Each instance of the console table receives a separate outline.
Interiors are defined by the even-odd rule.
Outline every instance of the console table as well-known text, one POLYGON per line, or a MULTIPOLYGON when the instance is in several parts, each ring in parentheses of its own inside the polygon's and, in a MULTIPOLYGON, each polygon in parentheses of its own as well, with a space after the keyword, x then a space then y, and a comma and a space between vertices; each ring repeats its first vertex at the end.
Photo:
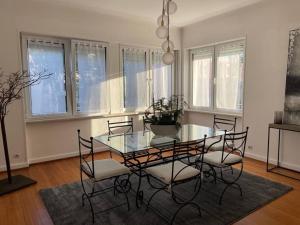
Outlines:
POLYGON ((274 169, 279 168, 281 168, 296 172, 299 172, 280 166, 279 156, 280 158, 280 150, 281 132, 283 130, 296 132, 300 132, 300 127, 299 125, 283 124, 278 124, 270 123, 268 127, 268 137, 267 156, 267 172, 271 172, 275 173, 291 178, 298 180, 300 180, 299 178, 297 178, 287 175, 280 173, 274 171, 274 169), (277 163, 274 167, 270 168, 269 167, 269 161, 270 143, 270 130, 272 129, 277 129, 278 131, 278 139, 277 158, 277 163))

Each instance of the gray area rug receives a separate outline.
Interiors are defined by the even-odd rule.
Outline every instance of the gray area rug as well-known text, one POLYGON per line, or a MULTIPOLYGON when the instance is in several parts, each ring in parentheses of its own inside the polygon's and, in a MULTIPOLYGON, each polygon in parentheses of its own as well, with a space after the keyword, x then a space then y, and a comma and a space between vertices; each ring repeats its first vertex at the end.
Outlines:
MULTIPOLYGON (((240 197, 238 189, 233 188, 229 188, 224 196, 222 206, 217 203, 224 186, 220 181, 216 184, 204 179, 203 185, 199 194, 195 200, 201 206, 202 212, 201 218, 194 208, 188 206, 179 213, 174 224, 179 225, 190 225, 194 224, 209 225, 224 225, 231 224, 239 220, 268 203, 283 195, 292 189, 291 187, 281 184, 244 172, 238 183, 242 186, 244 197, 240 197)), ((141 208, 137 209, 135 205, 135 194, 132 190, 129 194, 131 209, 129 212, 126 205, 96 215, 96 220, 95 224, 104 225, 151 225, 168 224, 165 219, 171 218, 178 207, 167 192, 161 192, 152 200, 151 204, 152 208, 147 211, 144 203, 141 208)), ((81 204, 81 197, 82 191, 80 182, 79 182, 52 188, 40 190, 40 194, 45 205, 55 225, 83 225, 92 224, 90 210, 87 201, 84 208, 81 204)), ((93 199, 95 211, 101 211, 125 201, 124 195, 119 194, 115 197, 111 191, 93 199)), ((182 197, 187 196, 193 191, 194 185, 188 184, 184 184, 177 190, 182 197)), ((147 179, 143 179, 142 185, 146 201, 154 190, 148 186, 147 179)), ((130 178, 134 189, 137 184, 137 177, 134 175, 130 178)), ((100 184, 104 186, 109 184, 100 184)))

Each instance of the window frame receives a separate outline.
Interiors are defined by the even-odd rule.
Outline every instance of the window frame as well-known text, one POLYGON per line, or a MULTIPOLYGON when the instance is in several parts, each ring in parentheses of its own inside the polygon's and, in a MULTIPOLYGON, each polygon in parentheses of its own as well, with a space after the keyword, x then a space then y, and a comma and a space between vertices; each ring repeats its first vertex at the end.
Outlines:
MULTIPOLYGON (((120 72, 122 79, 120 79, 121 84, 120 85, 120 86, 123 90, 123 98, 120 107, 122 112, 125 113, 142 113, 152 104, 152 100, 154 95, 153 81, 152 64, 153 64, 152 53, 156 51, 163 51, 159 48, 155 47, 140 46, 132 45, 120 44, 119 47, 119 54, 120 72), (125 108, 125 94, 124 77, 123 62, 124 64, 123 57, 123 49, 125 49, 126 48, 131 48, 136 49, 145 50, 146 54, 146 58, 147 80, 147 92, 146 107, 144 108, 138 108, 133 110, 133 108, 125 108)), ((172 65, 171 69, 172 75, 172 86, 171 95, 175 94, 175 88, 177 76, 175 72, 175 63, 179 63, 176 57, 175 56, 175 61, 172 65)))
MULTIPOLYGON (((210 80, 210 105, 209 107, 199 106, 194 106, 193 103, 194 98, 193 93, 194 89, 193 88, 193 53, 190 49, 189 52, 189 59, 190 77, 190 84, 189 82, 190 90, 189 97, 191 104, 190 104, 192 109, 199 111, 203 111, 210 112, 214 111, 214 105, 215 99, 214 101, 215 91, 214 79, 215 69, 215 55, 214 48, 213 48, 212 59, 212 69, 211 67, 212 72, 212 76, 210 80)), ((209 46, 205 46, 202 48, 210 48, 214 46, 211 45, 209 46)))
POLYGON ((43 40, 56 41, 60 42, 64 44, 64 58, 65 74, 66 102, 67 112, 60 114, 36 115, 32 115, 31 106, 31 98, 30 87, 28 87, 23 90, 24 98, 24 102, 23 106, 25 114, 25 122, 32 122, 49 121, 64 120, 97 117, 101 116, 105 117, 111 114, 110 96, 109 73, 109 50, 110 46, 108 42, 104 42, 100 41, 75 38, 58 37, 52 36, 35 34, 20 32, 21 56, 22 60, 21 67, 23 71, 28 71, 28 40, 33 39, 39 39, 43 40), (72 48, 72 43, 73 41, 101 43, 106 49, 106 77, 108 82, 106 84, 107 92, 107 112, 93 113, 83 113, 77 112, 76 107, 76 86, 74 72, 74 65, 75 54, 72 48))
POLYGON ((149 101, 150 92, 149 87, 150 73, 149 69, 150 65, 149 58, 149 48, 145 47, 130 45, 120 45, 119 49, 120 51, 119 57, 120 61, 120 72, 122 80, 121 78, 120 80, 121 84, 120 86, 122 89, 123 97, 121 103, 121 107, 120 105, 121 112, 126 113, 139 113, 143 112, 147 109, 150 102, 149 101), (127 49, 125 48, 130 48, 145 51, 145 56, 146 74, 147 89, 146 98, 146 106, 144 107, 135 108, 129 107, 126 108, 125 105, 125 97, 126 99, 125 92, 125 84, 124 65, 124 49, 127 49))
MULTIPOLYGON (((152 100, 154 96, 154 85, 153 78, 154 78, 152 66, 153 66, 153 59, 152 54, 155 52, 163 52, 162 49, 158 48, 151 48, 153 49, 149 49, 149 61, 150 81, 150 95, 149 93, 150 98, 149 100, 151 105, 152 101, 152 100)), ((175 60, 174 62, 171 66, 171 86, 171 96, 175 94, 175 89, 176 81, 175 83, 176 78, 175 71, 175 63, 177 63, 176 54, 175 52, 175 60)))
POLYGON ((68 39, 63 38, 59 38, 39 35, 21 34, 21 41, 22 45, 21 48, 22 54, 21 52, 22 58, 22 71, 28 71, 28 41, 31 39, 40 39, 44 41, 50 40, 51 42, 56 41, 63 43, 64 47, 64 57, 65 79, 66 102, 66 108, 66 113, 53 114, 37 115, 32 115, 31 100, 31 95, 30 86, 24 89, 25 98, 24 96, 25 108, 25 117, 28 121, 39 119, 37 120, 42 120, 66 118, 72 117, 72 108, 71 97, 72 93, 71 88, 71 78, 69 75, 71 72, 70 64, 68 62, 68 56, 70 53, 70 44, 68 39))
POLYGON ((95 41, 76 39, 72 39, 70 40, 71 48, 70 56, 71 72, 71 80, 72 100, 72 111, 74 116, 77 117, 90 117, 101 116, 105 115, 110 114, 111 109, 110 108, 110 91, 108 67, 109 66, 108 59, 108 52, 109 45, 107 42, 95 41), (96 113, 80 112, 77 111, 76 90, 76 84, 75 67, 75 63, 76 55, 75 46, 77 42, 80 42, 90 44, 98 44, 104 47, 105 49, 105 63, 106 83, 106 91, 107 96, 106 109, 108 110, 101 111, 96 113))
MULTIPOLYGON (((114 49, 109 42, 68 37, 64 37, 22 32, 18 34, 20 35, 21 65, 22 70, 27 71, 28 69, 28 46, 27 41, 31 39, 37 39, 62 42, 64 46, 65 85, 67 106, 67 112, 60 114, 36 115, 32 115, 31 110, 31 98, 30 87, 23 90, 24 98, 24 103, 23 105, 25 117, 25 123, 49 121, 71 120, 78 119, 104 117, 102 118, 118 116, 138 115, 144 112, 152 102, 153 92, 153 86, 151 69, 152 65, 151 55, 153 51, 161 50, 156 46, 140 46, 116 43, 117 48, 119 48, 119 58, 114 58, 115 62, 111 62, 111 55, 116 54, 111 52, 114 49), (81 112, 77 112, 76 103, 76 96, 75 65, 75 53, 73 43, 77 41, 84 42, 95 42, 100 44, 106 48, 106 77, 107 81, 106 85, 107 91, 107 108, 106 112, 95 113, 81 112), (144 49, 146 52, 147 85, 147 92, 146 107, 132 110, 124 109, 124 101, 125 95, 121 100, 120 111, 112 113, 111 92, 111 84, 110 79, 112 75, 110 73, 112 69, 110 64, 117 62, 119 63, 120 84, 121 89, 124 94, 123 67, 122 48, 135 48, 144 49)), ((172 94, 176 93, 175 86, 177 84, 178 72, 175 68, 179 66, 179 57, 172 65, 172 94)), ((179 49, 177 54, 180 54, 179 49)))
POLYGON ((189 98, 189 102, 190 102, 188 111, 202 112, 206 113, 217 114, 231 115, 242 116, 244 111, 244 103, 245 83, 245 79, 246 57, 246 38, 240 38, 227 41, 219 42, 211 44, 200 46, 195 47, 187 49, 188 50, 189 80, 189 94, 188 92, 189 98), (226 45, 224 44, 234 43, 234 42, 238 43, 239 42, 244 42, 243 53, 244 51, 244 63, 242 75, 243 82, 242 99, 243 104, 241 110, 218 109, 216 105, 217 79, 217 63, 216 50, 217 46, 226 45), (209 107, 193 106, 193 66, 192 51, 196 49, 205 48, 209 48, 209 46, 213 48, 212 70, 211 89, 211 106, 209 107))

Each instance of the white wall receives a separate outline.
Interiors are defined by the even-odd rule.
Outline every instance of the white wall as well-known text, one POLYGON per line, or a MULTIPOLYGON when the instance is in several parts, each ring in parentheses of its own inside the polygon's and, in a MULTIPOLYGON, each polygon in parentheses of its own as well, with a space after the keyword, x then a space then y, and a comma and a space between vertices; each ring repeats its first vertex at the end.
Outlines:
MULTIPOLYGON (((119 77, 119 52, 118 43, 125 44, 159 47, 162 41, 155 37, 155 25, 134 20, 128 20, 112 16, 98 14, 87 11, 74 8, 66 8, 65 6, 53 4, 49 1, 45 3, 29 0, 0 0, 0 66, 7 72, 18 71, 21 67, 20 32, 34 33, 35 34, 77 38, 104 41, 113 43, 110 53, 113 58, 109 66, 111 74, 112 88, 118 89, 116 83, 119 77)), ((74 155, 77 151, 76 132, 77 129, 82 129, 85 135, 95 135, 105 133, 107 128, 107 122, 108 118, 89 118, 73 120, 31 123, 24 124, 24 117, 22 101, 18 101, 9 108, 10 112, 7 118, 8 136, 8 140, 11 162, 14 167, 22 166, 30 162, 36 162, 42 160, 53 159, 61 157, 74 155), (19 158, 13 157, 18 154, 19 158)), ((180 49, 180 33, 179 29, 172 29, 171 34, 177 49, 180 49)), ((0 145, 0 169, 4 169, 4 155, 2 149, 2 145, 0 145)), ((112 102, 115 109, 119 104, 121 95, 112 97, 112 102)), ((121 120, 126 117, 120 117, 111 119, 115 120, 121 120)), ((137 121, 139 116, 134 116, 137 121)))
MULTIPOLYGON (((253 150, 247 149, 248 154, 253 157, 263 160, 266 158, 267 144, 267 124, 273 121, 273 114, 275 110, 283 110, 286 72, 287 67, 288 39, 289 30, 300 27, 300 13, 299 15, 300 4, 300 0, 267 0, 255 5, 194 24, 183 28, 182 39, 182 48, 187 48, 197 46, 243 37, 247 38, 245 82, 244 119, 244 126, 249 126, 250 128, 248 145, 253 146, 253 150)), ((300 141, 299 134, 295 133, 285 132, 283 140, 283 145, 284 153, 281 157, 286 165, 292 168, 300 170, 300 150, 299 152, 300 141)), ((212 117, 208 117, 201 114, 191 113, 189 122, 196 122, 206 124, 212 123, 212 117)), ((271 144, 273 152, 275 152, 275 144, 278 138, 274 135, 271 144)), ((185 63, 184 78, 188 77, 187 68, 185 63)), ((186 81, 183 86, 187 90, 186 81)), ((275 159, 275 153, 271 156, 275 159)))

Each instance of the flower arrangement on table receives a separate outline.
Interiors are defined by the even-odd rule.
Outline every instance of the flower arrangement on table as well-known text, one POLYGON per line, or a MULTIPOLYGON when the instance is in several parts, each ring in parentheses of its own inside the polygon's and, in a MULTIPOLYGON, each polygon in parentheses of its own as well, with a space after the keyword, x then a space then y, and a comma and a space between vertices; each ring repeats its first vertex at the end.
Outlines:
POLYGON ((155 101, 154 98, 151 105, 145 112, 145 121, 150 124, 151 129, 155 134, 156 132, 155 131, 161 130, 162 126, 166 126, 168 125, 174 127, 175 127, 177 131, 181 126, 181 119, 183 115, 185 107, 187 106, 187 104, 184 100, 184 97, 181 95, 173 95, 169 98, 161 98, 155 101))

